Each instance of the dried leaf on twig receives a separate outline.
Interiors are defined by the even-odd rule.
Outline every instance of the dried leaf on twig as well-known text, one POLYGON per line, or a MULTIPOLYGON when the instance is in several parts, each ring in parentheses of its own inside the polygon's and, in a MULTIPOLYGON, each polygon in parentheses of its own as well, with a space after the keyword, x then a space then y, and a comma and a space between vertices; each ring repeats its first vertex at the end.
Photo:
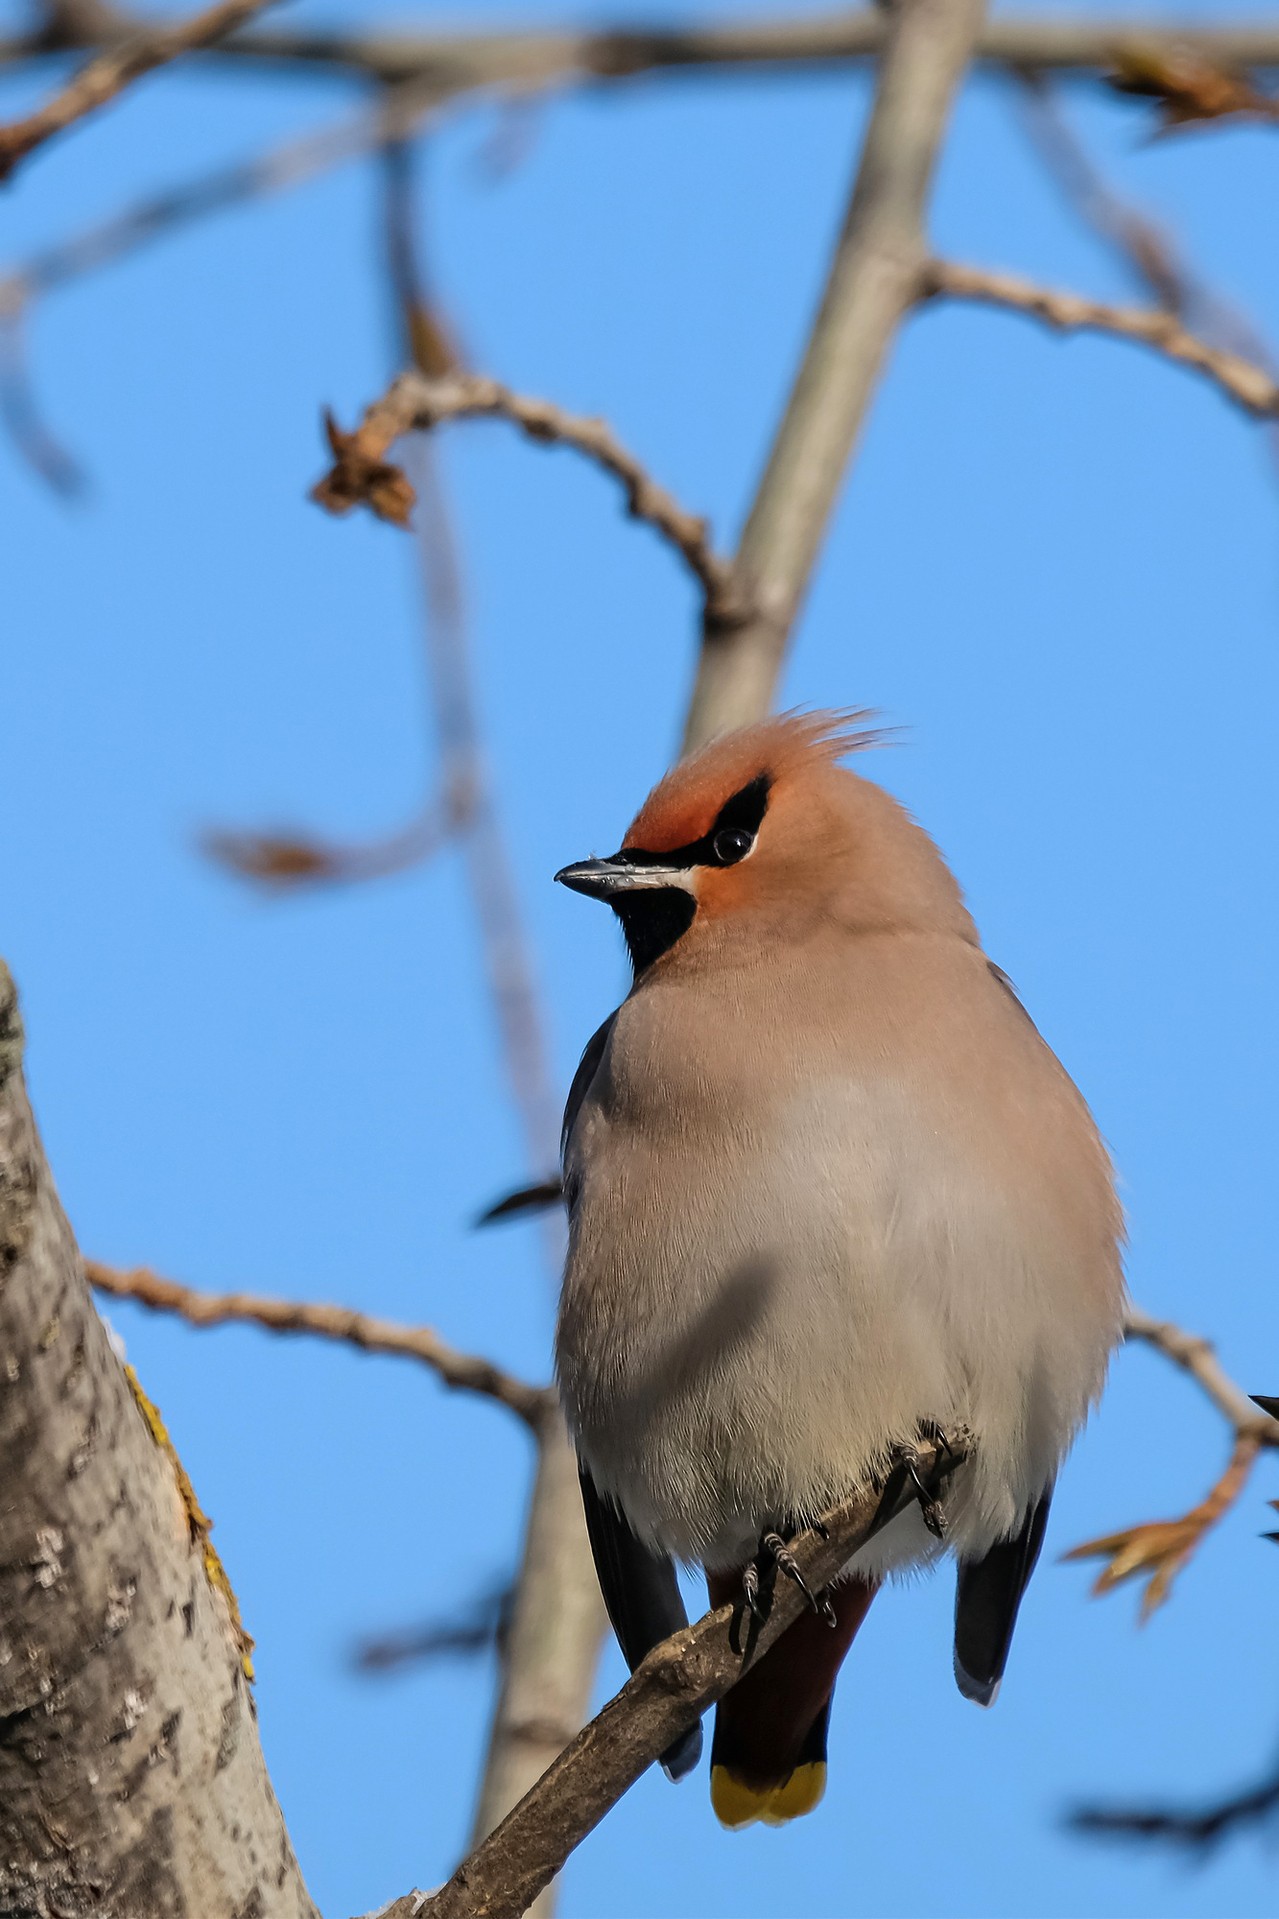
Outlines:
POLYGON ((202 849, 208 857, 243 878, 272 887, 287 887, 301 881, 337 878, 340 863, 337 849, 322 842, 281 835, 213 831, 203 836, 202 849))
POLYGON ((376 516, 400 528, 408 529, 416 499, 414 488, 401 468, 384 458, 384 448, 372 444, 362 428, 350 433, 344 432, 326 409, 325 427, 335 464, 311 491, 311 499, 332 513, 345 515, 358 505, 367 505, 376 516))
POLYGON ((1168 1597, 1173 1583, 1205 1537, 1239 1499, 1263 1444, 1254 1434, 1237 1437, 1227 1468, 1202 1502, 1180 1518, 1141 1524, 1086 1542, 1063 1555, 1066 1562, 1098 1557, 1107 1560, 1092 1589, 1098 1597, 1132 1576, 1147 1580, 1139 1616, 1143 1624, 1168 1597))
POLYGON ((341 844, 298 833, 271 833, 213 830, 202 836, 201 847, 205 855, 238 877, 277 893, 304 885, 360 882, 402 872, 428 859, 469 823, 475 800, 466 780, 454 779, 442 797, 397 832, 364 843, 341 844))
POLYGON ((1159 135, 1191 125, 1237 117, 1270 120, 1279 118, 1279 102, 1262 92, 1246 74, 1236 72, 1189 48, 1134 41, 1120 51, 1108 83, 1117 91, 1153 100, 1160 109, 1159 135))

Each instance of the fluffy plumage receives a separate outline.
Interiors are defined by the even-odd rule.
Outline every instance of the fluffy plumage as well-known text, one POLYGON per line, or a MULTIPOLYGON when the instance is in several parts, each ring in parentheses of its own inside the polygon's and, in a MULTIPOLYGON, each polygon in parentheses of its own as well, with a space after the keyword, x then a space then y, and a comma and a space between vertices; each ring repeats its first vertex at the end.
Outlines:
MULTIPOLYGON (((1080 1095, 983 951, 958 887, 932 841, 891 797, 838 762, 869 739, 839 715, 776 719, 721 740, 673 771, 647 800, 614 859, 565 870, 566 880, 617 905, 639 968, 632 993, 592 1046, 565 1123, 571 1237, 556 1340, 560 1387, 586 1472, 649 1549, 729 1574, 744 1566, 767 1528, 798 1524, 864 1487, 927 1422, 971 1427, 978 1443, 947 1492, 948 1545, 969 1570, 1023 1529, 1100 1390, 1122 1320, 1121 1223, 1107 1156, 1080 1095), (764 806, 753 834, 737 797, 763 782, 764 806)), ((973 1641, 1002 1657, 1033 1556, 1002 1553, 1003 1578, 968 1579, 989 1613, 973 1641)), ((850 1570, 871 1583, 943 1550, 908 1511, 858 1554, 850 1570)))

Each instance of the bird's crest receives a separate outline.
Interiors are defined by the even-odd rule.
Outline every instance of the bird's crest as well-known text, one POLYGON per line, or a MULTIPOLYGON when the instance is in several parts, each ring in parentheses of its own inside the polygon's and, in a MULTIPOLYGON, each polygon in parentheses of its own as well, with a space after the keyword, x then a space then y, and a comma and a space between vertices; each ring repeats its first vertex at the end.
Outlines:
POLYGON ((626 835, 626 845, 657 853, 693 844, 709 832, 726 801, 761 777, 774 787, 817 765, 827 765, 883 742, 887 732, 861 724, 872 717, 869 710, 850 709, 787 713, 720 737, 671 770, 653 790, 626 835))

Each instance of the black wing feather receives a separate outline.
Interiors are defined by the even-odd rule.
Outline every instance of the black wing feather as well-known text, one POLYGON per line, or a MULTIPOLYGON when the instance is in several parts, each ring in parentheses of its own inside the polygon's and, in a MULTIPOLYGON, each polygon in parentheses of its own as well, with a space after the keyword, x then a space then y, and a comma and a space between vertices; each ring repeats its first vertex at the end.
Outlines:
POLYGON ((955 1678, 962 1694, 982 1705, 993 1704, 1006 1666, 1019 1607, 1042 1546, 1052 1493, 1050 1487, 1028 1514, 1018 1534, 995 1544, 981 1559, 959 1562, 954 1645, 955 1678))
POLYGON ((614 1011, 591 1037, 582 1055, 572 1081, 566 1103, 561 1136, 561 1158, 567 1148, 573 1127, 590 1085, 601 1063, 617 1015, 614 1011))
MULTIPOLYGON (((586 1467, 579 1467, 588 1536, 606 1609, 627 1664, 632 1672, 653 1647, 687 1624, 687 1617, 670 1557, 652 1552, 637 1538, 616 1506, 600 1496, 586 1467)), ((700 1724, 692 1728, 662 1754, 662 1766, 672 1780, 682 1778, 696 1766, 703 1746, 700 1724)))

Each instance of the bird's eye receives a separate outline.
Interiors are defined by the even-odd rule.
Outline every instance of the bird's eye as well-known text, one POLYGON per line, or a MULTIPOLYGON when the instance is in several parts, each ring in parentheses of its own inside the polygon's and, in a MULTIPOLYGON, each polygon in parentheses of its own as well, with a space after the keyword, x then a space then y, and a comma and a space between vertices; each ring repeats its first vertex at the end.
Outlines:
POLYGON ((742 860, 753 848, 755 835, 740 828, 724 828, 714 834, 711 844, 716 861, 721 865, 732 865, 742 860))

